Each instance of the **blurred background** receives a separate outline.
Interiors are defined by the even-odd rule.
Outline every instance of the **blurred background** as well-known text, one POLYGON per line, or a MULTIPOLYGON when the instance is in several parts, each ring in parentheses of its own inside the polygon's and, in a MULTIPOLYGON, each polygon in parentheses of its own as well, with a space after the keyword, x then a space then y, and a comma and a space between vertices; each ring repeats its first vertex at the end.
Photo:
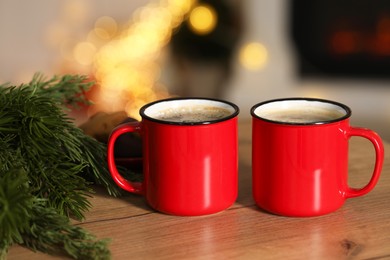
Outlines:
POLYGON ((268 99, 294 96, 317 97, 338 101, 352 107, 352 125, 370 127, 390 142, 390 2, 386 0, 358 1, 282 0, 210 0, 206 1, 186 0, 110 0, 37 0, 33 1, 13 0, 0 0, 0 84, 8 82, 17 85, 31 80, 34 73, 40 72, 48 77, 70 73, 85 74, 95 81, 95 85, 88 95, 95 105, 77 120, 80 122, 97 111, 126 111, 129 116, 139 118, 138 109, 143 105, 154 100, 174 96, 200 96, 226 99, 235 103, 241 107, 240 120, 250 119, 249 109, 255 104, 268 99))

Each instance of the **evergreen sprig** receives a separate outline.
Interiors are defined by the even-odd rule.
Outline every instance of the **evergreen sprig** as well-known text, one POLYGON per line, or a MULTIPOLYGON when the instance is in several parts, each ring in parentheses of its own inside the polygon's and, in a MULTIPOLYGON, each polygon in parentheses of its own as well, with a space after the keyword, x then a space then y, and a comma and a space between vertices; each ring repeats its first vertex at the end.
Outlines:
POLYGON ((110 178, 106 165, 106 149, 105 145, 84 134, 63 111, 64 107, 88 103, 82 94, 91 86, 84 76, 68 75, 47 80, 42 75, 36 74, 30 83, 16 87, 9 84, 0 85, 0 258, 5 256, 8 249, 12 244, 17 243, 32 249, 50 253, 64 253, 75 258, 89 259, 108 258, 107 240, 98 241, 84 229, 70 225, 69 218, 83 219, 84 213, 91 206, 88 200, 92 192, 90 183, 98 183, 105 186, 109 194, 116 196, 120 195, 120 191, 110 178))
POLYGON ((11 243, 15 242, 19 243, 23 243, 22 233, 28 229, 34 197, 29 191, 29 186, 27 174, 23 169, 14 169, 6 172, 0 176, 0 205, 2 205, 2 209, 0 212, 0 223, 2 223, 0 231, 0 237, 2 238, 2 242, 8 241, 11 243))
POLYGON ((46 207, 45 203, 37 202, 32 209, 32 214, 31 225, 24 233, 23 245, 33 250, 37 250, 51 254, 67 254, 76 259, 91 259, 96 260, 109 258, 110 253, 107 247, 108 239, 98 240, 91 234, 80 227, 72 225, 67 217, 60 215, 52 208, 46 207))

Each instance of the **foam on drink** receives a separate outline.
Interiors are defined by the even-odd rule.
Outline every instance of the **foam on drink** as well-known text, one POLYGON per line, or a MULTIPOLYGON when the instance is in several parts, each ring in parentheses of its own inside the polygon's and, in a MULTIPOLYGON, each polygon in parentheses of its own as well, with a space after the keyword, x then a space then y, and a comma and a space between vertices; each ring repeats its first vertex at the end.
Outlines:
POLYGON ((218 120, 223 118, 232 114, 232 112, 227 109, 221 107, 207 106, 183 106, 185 107, 174 108, 170 108, 160 111, 153 117, 160 120, 172 122, 191 123, 211 121, 218 120))
POLYGON ((326 122, 333 121, 341 118, 347 115, 347 111, 342 107, 336 104, 319 101, 295 100, 283 100, 279 101, 266 103, 258 107, 253 112, 258 116, 265 119, 283 123, 302 124, 306 124, 326 122))

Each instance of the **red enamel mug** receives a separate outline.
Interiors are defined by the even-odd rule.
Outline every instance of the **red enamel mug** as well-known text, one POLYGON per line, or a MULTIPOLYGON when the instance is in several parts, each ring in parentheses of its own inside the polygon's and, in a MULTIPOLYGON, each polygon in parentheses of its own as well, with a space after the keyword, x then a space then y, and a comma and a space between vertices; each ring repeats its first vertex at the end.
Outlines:
POLYGON ((334 211, 341 207, 346 199, 364 195, 373 189, 377 182, 382 168, 384 154, 384 150, 381 138, 372 130, 350 126, 349 121, 352 112, 346 105, 331 101, 321 99, 305 98, 289 98, 266 101, 253 106, 251 110, 252 120, 252 174, 253 196, 258 206, 267 211, 279 215, 301 217, 323 215, 334 211), (357 189, 348 186, 348 143, 351 136, 358 136, 366 138, 372 143, 375 149, 376 157, 375 166, 371 178, 366 186, 357 189))
POLYGON ((130 192, 144 195, 149 205, 156 210, 168 214, 184 216, 192 216, 210 214, 218 212, 228 208, 234 203, 237 197, 238 183, 238 133, 237 118, 239 110, 235 104, 221 100, 200 98, 175 98, 157 101, 146 105, 140 109, 141 122, 123 124, 114 129, 109 139, 108 146, 108 166, 112 177, 118 186, 130 192), (143 151, 143 183, 134 183, 127 180, 120 175, 116 168, 114 154, 114 143, 119 136, 129 132, 137 132, 141 135, 143 151))

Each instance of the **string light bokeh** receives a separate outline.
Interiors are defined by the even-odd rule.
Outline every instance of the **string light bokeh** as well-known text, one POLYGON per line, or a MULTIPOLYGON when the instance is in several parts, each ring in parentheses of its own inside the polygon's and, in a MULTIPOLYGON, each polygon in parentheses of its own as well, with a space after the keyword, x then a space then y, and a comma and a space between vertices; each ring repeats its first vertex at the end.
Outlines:
POLYGON ((213 7, 209 5, 203 4, 196 6, 191 12, 189 16, 189 24, 191 29, 194 33, 202 35, 210 33, 215 28, 218 19, 217 14, 213 7))
MULTIPOLYGON (((64 24, 55 24, 51 27, 49 43, 60 46, 61 55, 67 63, 64 70, 69 70, 90 75, 96 82, 96 89, 89 94, 89 98, 93 101, 94 105, 89 115, 97 111, 103 111, 110 112, 122 110, 126 111, 129 116, 140 120, 138 110, 144 105, 155 100, 170 97, 168 88, 161 83, 160 79, 162 71, 163 62, 161 57, 173 34, 178 26, 186 20, 193 33, 202 36, 211 33, 218 24, 218 14, 211 5, 192 0, 162 0, 151 2, 137 9, 132 13, 132 17, 124 24, 120 24, 113 17, 103 16, 96 19, 93 27, 84 39, 78 40, 73 37, 69 37, 69 31, 75 30, 75 24, 84 22, 82 16, 86 16, 87 8, 82 4, 71 0, 63 12, 64 24)), ((268 55, 265 46, 256 42, 243 43, 238 52, 238 62, 246 69, 253 71, 263 69, 267 65, 268 55)))
POLYGON ((239 54, 239 58, 240 62, 246 69, 253 70, 259 70, 265 67, 268 61, 268 52, 265 46, 262 44, 258 42, 251 42, 244 44, 240 49, 239 54))
MULTIPOLYGON (((132 21, 120 32, 118 36, 112 39, 101 47, 97 51, 92 57, 93 68, 95 78, 100 86, 100 90, 95 98, 96 105, 107 111, 125 110, 130 117, 139 118, 138 112, 141 106, 149 102, 162 98, 168 97, 169 95, 165 87, 158 82, 161 71, 161 65, 158 60, 164 47, 167 45, 174 29, 181 24, 185 17, 191 9, 195 2, 194 0, 187 1, 169 0, 156 3, 151 3, 135 11, 132 21)), ((116 27, 115 22, 108 18, 101 18, 95 24, 95 28, 93 32, 98 36, 102 36, 109 39, 116 27)))

